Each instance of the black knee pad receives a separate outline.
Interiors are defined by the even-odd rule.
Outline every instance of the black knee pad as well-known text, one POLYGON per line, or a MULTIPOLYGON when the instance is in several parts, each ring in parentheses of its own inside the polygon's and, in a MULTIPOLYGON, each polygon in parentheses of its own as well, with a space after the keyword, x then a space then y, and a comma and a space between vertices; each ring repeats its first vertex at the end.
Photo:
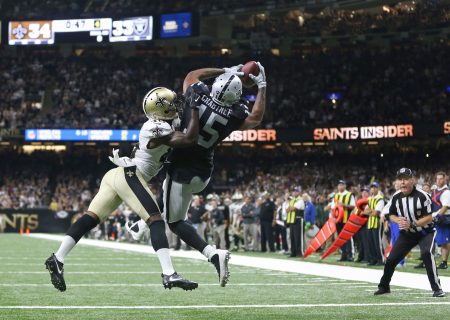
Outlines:
POLYGON ((152 222, 149 227, 150 229, 150 233, 152 245, 155 251, 157 251, 160 249, 165 248, 169 248, 168 240, 165 231, 165 224, 163 220, 158 220, 152 222))
POLYGON ((80 218, 73 224, 71 226, 67 232, 66 235, 71 236, 77 243, 81 238, 82 236, 91 230, 98 224, 98 220, 87 214, 85 214, 80 218))

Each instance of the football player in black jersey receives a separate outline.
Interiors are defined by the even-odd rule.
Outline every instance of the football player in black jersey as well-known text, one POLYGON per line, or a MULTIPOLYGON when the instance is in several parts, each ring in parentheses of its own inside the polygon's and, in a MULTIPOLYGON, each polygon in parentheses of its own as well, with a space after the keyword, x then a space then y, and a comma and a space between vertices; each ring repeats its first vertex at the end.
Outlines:
MULTIPOLYGON (((266 80, 264 67, 258 62, 260 72, 257 76, 249 75, 258 88, 258 93, 251 112, 240 100, 242 93, 242 83, 239 77, 243 75, 241 71, 242 65, 229 68, 206 68, 194 70, 188 73, 184 80, 183 87, 184 95, 189 104, 196 102, 199 108, 200 127, 198 143, 194 146, 171 151, 166 178, 163 185, 164 197, 164 212, 165 218, 171 230, 190 246, 201 252, 216 268, 219 275, 219 282, 221 286, 225 286, 229 279, 228 264, 230 253, 226 250, 217 249, 208 244, 198 235, 193 227, 185 221, 187 213, 193 194, 201 192, 209 183, 213 169, 213 159, 215 147, 235 130, 245 130, 254 128, 261 123, 265 111, 266 99, 266 80), (216 78, 210 90, 202 81, 211 78, 216 78)), ((184 112, 181 121, 181 129, 185 128, 189 122, 190 118, 189 112, 184 112)), ((129 230, 134 238, 140 238, 141 229, 137 232, 129 230)))

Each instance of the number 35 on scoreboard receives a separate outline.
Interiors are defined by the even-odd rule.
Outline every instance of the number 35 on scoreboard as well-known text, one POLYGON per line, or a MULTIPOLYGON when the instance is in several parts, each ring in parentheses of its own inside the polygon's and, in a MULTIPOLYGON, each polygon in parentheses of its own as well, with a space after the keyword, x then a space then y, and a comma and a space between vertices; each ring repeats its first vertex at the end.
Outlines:
POLYGON ((52 21, 50 20, 48 21, 13 21, 9 22, 8 42, 10 45, 23 44, 23 45, 30 44, 54 44, 54 33, 52 29, 52 21))

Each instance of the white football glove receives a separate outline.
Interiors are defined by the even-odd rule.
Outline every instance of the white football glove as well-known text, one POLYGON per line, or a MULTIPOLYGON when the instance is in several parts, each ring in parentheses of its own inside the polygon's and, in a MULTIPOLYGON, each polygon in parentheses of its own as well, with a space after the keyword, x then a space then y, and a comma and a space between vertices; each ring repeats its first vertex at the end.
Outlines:
POLYGON ((245 74, 241 70, 243 66, 243 64, 239 64, 239 65, 228 68, 228 67, 223 68, 225 74, 226 73, 230 73, 238 76, 242 76, 245 74))
POLYGON ((259 63, 261 62, 257 62, 257 64, 260 70, 258 76, 252 75, 254 74, 249 74, 249 76, 255 83, 258 87, 258 89, 261 89, 266 87, 266 79, 264 67, 259 63))
POLYGON ((109 156, 110 161, 114 163, 116 165, 122 167, 127 167, 134 166, 133 162, 132 161, 129 157, 119 157, 119 149, 113 149, 113 157, 109 156))

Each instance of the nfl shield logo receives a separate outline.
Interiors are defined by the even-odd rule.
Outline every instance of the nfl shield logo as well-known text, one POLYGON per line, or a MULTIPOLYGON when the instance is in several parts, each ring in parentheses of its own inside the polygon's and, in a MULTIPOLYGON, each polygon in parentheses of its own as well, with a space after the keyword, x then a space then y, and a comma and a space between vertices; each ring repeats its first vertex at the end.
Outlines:
POLYGON ((145 33, 148 27, 148 19, 139 18, 135 20, 134 21, 134 30, 137 35, 141 35, 145 33))

